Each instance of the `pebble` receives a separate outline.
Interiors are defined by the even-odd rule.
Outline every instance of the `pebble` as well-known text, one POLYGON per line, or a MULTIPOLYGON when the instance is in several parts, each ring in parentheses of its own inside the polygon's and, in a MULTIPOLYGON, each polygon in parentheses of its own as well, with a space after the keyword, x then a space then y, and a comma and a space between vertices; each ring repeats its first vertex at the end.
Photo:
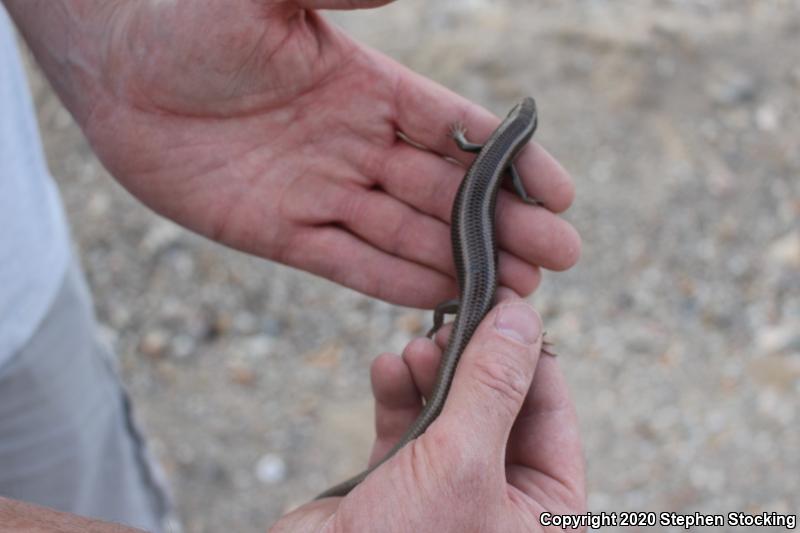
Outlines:
POLYGON ((139 246, 141 250, 150 254, 154 253, 163 249, 177 241, 180 237, 183 231, 180 227, 175 224, 164 219, 159 219, 156 223, 152 225, 142 240, 139 246))
POLYGON ((774 107, 767 105, 763 105, 758 108, 755 115, 757 127, 761 130, 767 132, 771 132, 777 129, 779 125, 779 117, 777 112, 774 107))
POLYGON ((708 94, 716 103, 724 105, 735 105, 745 103, 753 100, 757 93, 757 85, 753 77, 742 71, 728 71, 721 74, 718 78, 714 79, 707 85, 706 89, 708 94))
POLYGON ((151 358, 159 358, 163 356, 168 343, 168 336, 166 332, 162 330, 153 330, 145 333, 141 339, 138 348, 141 353, 151 358))
POLYGON ((749 373, 757 383, 785 390, 789 389, 796 383, 800 383, 800 357, 772 356, 759 357, 751 361, 748 366, 749 373))
POLYGON ((423 333, 423 328, 424 328, 422 316, 419 312, 406 312, 396 319, 395 324, 397 328, 411 335, 418 335, 423 333))
POLYGON ((783 425, 787 425, 792 422, 794 415, 794 405, 785 399, 782 395, 772 388, 764 389, 758 396, 757 401, 758 410, 763 416, 768 417, 783 425))
POLYGON ((273 453, 266 453, 258 461, 255 468, 255 476, 260 482, 266 485, 272 485, 281 482, 285 479, 287 470, 286 463, 282 457, 273 453))
POLYGON ((284 329, 283 324, 280 320, 270 317, 265 317, 262 321, 262 325, 261 329, 264 334, 271 337, 276 337, 280 335, 284 329))
POLYGON ((777 266, 800 269, 800 231, 793 231, 773 241, 770 245, 767 251, 767 257, 771 263, 777 266))
POLYGON ((192 355, 197 350, 197 339, 190 335, 186 334, 179 334, 175 336, 170 344, 170 355, 178 359, 185 359, 192 355))
POLYGON ((111 205, 111 199, 108 194, 101 192, 96 192, 91 195, 87 206, 87 210, 90 215, 95 218, 101 218, 107 214, 111 205))
POLYGON ((306 364, 317 368, 330 369, 338 366, 340 362, 342 351, 342 345, 335 341, 329 343, 322 347, 306 354, 303 358, 306 364))
POLYGON ((257 374, 252 368, 244 364, 235 362, 231 362, 228 366, 229 375, 232 382, 244 386, 251 386, 255 384, 257 380, 257 374))
POLYGON ((241 339, 236 343, 236 347, 232 351, 242 357, 250 360, 257 359, 262 359, 270 355, 274 349, 275 339, 267 335, 253 335, 241 339))
POLYGON ((212 319, 209 322, 209 326, 208 335, 211 339, 224 336, 231 331, 233 323, 233 318, 228 312, 220 311, 214 315, 212 319))
POLYGON ((760 354, 771 355, 793 351, 800 353, 800 318, 793 320, 789 320, 774 326, 765 327, 758 335, 756 345, 757 349, 760 354))

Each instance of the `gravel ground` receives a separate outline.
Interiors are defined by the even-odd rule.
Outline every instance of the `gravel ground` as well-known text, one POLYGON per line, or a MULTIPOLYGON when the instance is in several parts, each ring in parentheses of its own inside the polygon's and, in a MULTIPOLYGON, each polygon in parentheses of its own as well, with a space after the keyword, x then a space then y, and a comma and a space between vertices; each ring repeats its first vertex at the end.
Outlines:
MULTIPOLYGON (((575 396, 583 430, 592 511, 798 512, 800 508, 800 155, 800 63, 797 56, 800 4, 792 0, 652 0, 640 1, 402 0, 378 11, 335 15, 337 24, 416 70, 502 114, 521 94, 535 95, 541 111, 539 138, 575 176, 579 197, 567 215, 584 237, 581 263, 568 273, 548 274, 533 300, 541 311, 575 396)), ((35 71, 31 73, 50 165, 60 184, 104 329, 120 356, 125 377, 152 442, 173 481, 187 532, 260 531, 286 510, 362 467, 372 438, 368 364, 382 351, 399 351, 430 319, 429 314, 380 303, 316 278, 222 248, 182 230, 146 210, 106 176, 71 119, 35 71)))

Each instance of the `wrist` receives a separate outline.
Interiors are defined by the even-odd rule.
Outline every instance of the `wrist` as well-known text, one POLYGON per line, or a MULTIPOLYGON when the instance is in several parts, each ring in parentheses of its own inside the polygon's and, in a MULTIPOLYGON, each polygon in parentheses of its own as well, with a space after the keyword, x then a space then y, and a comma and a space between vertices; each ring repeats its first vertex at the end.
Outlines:
POLYGON ((43 1, 19 0, 3 0, 8 11, 43 70, 59 96, 78 122, 83 125, 91 114, 93 108, 105 95, 112 84, 107 82, 114 78, 113 67, 120 62, 114 51, 121 48, 114 45, 114 40, 122 31, 122 25, 131 4, 120 0, 108 0, 101 2, 90 0, 51 0, 43 1))

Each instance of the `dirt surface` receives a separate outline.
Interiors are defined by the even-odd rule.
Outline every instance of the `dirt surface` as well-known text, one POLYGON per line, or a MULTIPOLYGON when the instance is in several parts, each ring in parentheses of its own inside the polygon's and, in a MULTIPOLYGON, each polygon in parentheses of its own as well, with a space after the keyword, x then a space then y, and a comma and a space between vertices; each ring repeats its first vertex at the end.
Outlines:
MULTIPOLYGON (((348 31, 403 63, 501 114, 521 95, 535 95, 541 114, 538 138, 574 174, 579 196, 567 216, 583 234, 584 252, 580 264, 568 273, 547 274, 533 301, 541 311, 575 396, 583 430, 592 511, 798 512, 800 508, 800 65, 797 53, 800 7, 796 1, 694 0, 601 1, 403 0, 382 10, 334 16, 348 31)), ((173 481, 186 532, 260 532, 286 510, 363 467, 372 438, 368 364, 379 352, 400 350, 431 319, 429 314, 383 304, 319 279, 222 248, 182 230, 147 211, 107 177, 70 118, 35 72, 33 82, 50 164, 60 184, 102 322, 116 348, 139 414, 173 481)))

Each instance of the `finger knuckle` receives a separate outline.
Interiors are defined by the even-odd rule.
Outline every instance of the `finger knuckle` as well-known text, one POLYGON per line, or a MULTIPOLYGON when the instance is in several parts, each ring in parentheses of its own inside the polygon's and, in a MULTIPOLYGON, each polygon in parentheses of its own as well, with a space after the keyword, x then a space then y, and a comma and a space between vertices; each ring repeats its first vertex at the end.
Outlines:
POLYGON ((497 397, 498 404, 515 413, 518 409, 527 393, 530 383, 529 377, 519 363, 507 354, 494 352, 489 352, 475 362, 474 369, 475 374, 474 378, 488 391, 497 397))

